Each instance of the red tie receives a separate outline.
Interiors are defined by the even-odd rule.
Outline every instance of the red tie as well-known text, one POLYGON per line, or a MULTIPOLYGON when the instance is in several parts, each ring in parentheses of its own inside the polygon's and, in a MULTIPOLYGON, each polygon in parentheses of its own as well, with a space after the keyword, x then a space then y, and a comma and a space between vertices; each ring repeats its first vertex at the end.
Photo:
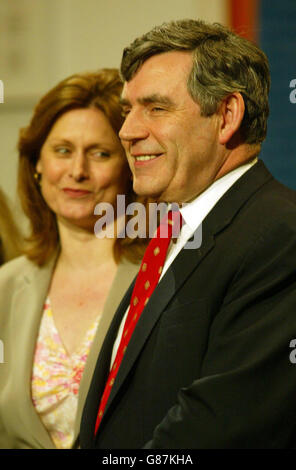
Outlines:
POLYGON ((157 284, 161 274, 166 257, 169 244, 172 237, 177 237, 180 231, 182 221, 182 217, 180 211, 169 211, 161 221, 155 235, 151 240, 145 252, 137 277, 132 295, 129 309, 117 354, 108 378, 101 400, 96 422, 95 433, 96 434, 104 413, 107 402, 124 354, 137 322, 152 293, 157 284))

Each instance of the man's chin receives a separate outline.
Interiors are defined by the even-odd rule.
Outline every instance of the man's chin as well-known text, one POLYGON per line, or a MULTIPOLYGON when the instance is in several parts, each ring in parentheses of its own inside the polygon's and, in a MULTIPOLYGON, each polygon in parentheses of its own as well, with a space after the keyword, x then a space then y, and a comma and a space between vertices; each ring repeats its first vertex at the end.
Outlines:
POLYGON ((161 193, 150 187, 146 187, 146 185, 141 185, 139 182, 138 184, 134 183, 133 188, 134 192, 139 196, 150 198, 157 200, 158 200, 159 197, 161 197, 161 193))

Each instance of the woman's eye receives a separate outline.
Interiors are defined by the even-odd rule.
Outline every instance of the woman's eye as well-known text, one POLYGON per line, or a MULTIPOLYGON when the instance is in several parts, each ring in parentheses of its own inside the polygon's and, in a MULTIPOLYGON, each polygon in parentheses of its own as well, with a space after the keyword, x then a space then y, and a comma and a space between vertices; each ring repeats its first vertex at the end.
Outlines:
POLYGON ((91 156, 93 156, 95 158, 99 158, 101 157, 106 158, 110 156, 110 153, 106 151, 101 150, 98 150, 91 152, 91 156))
POLYGON ((68 154, 71 151, 67 148, 63 147, 59 147, 55 149, 55 152, 59 154, 64 155, 68 154))

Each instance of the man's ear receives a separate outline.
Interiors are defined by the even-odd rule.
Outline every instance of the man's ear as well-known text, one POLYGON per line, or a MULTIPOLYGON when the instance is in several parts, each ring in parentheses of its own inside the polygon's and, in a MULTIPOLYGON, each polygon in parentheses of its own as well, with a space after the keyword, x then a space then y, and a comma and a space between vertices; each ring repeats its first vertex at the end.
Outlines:
POLYGON ((220 117, 220 121, 219 140, 220 144, 226 144, 239 129, 244 116, 245 108, 244 101, 242 95, 238 92, 233 92, 224 99, 220 105, 219 113, 220 117))

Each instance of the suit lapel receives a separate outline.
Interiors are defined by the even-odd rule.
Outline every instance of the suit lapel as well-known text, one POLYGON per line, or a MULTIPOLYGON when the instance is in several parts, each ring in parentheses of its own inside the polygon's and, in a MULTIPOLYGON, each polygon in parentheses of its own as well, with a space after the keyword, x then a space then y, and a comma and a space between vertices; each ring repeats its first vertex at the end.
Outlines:
POLYGON ((80 437, 82 444, 89 447, 94 438, 94 432, 97 414, 101 398, 109 372, 111 358, 113 347, 121 321, 128 306, 135 282, 135 278, 121 301, 105 337, 99 356, 98 356, 91 384, 88 393, 82 416, 82 425, 80 431, 80 437))
POLYGON ((55 448, 35 409, 32 402, 31 391, 31 385, 32 367, 35 348, 42 311, 42 307, 48 290, 54 262, 54 258, 46 267, 40 269, 34 266, 24 274, 21 275, 21 280, 22 288, 15 293, 13 303, 11 325, 11 343, 18 345, 13 352, 12 358, 13 362, 13 370, 12 379, 13 383, 11 392, 15 398, 15 405, 19 407, 18 414, 20 416, 21 426, 26 428, 26 433, 33 446, 39 448, 55 448))
POLYGON ((135 362, 152 330, 167 305, 193 271, 207 254, 214 247, 214 242, 213 237, 208 237, 201 249, 197 250, 182 250, 155 289, 137 324, 128 346, 125 356, 124 356, 108 401, 105 411, 106 414, 114 398, 119 391, 123 383, 131 368, 135 362))
MULTIPOLYGON (((202 231, 202 245, 197 249, 183 249, 176 258, 153 293, 137 324, 120 367, 105 410, 105 417, 119 391, 142 349, 154 326, 167 305, 193 271, 214 247, 215 243, 215 234, 222 230, 229 225, 242 206, 262 185, 272 178, 262 161, 259 161, 232 186, 218 202, 203 222, 202 231)), ((110 349, 113 345, 121 319, 126 310, 132 291, 132 285, 125 297, 122 307, 118 310, 113 327, 106 343, 105 352, 109 349, 109 355, 105 355, 110 364, 110 349)), ((106 378, 101 375, 101 384, 102 388, 98 395, 100 397, 103 391, 106 378)), ((100 403, 97 398, 97 405, 100 403)))
POLYGON ((121 300, 129 287, 132 280, 137 274, 140 264, 136 264, 123 260, 119 265, 115 278, 113 282, 104 306, 102 317, 99 323, 98 327, 85 367, 79 388, 78 405, 75 423, 75 440, 79 433, 81 417, 86 397, 94 371, 97 360, 99 354, 107 332, 112 321, 114 315, 121 300))
MULTIPOLYGON (((100 435, 100 430, 103 426, 105 417, 108 413, 113 401, 139 354, 159 317, 168 303, 195 268, 212 248, 214 244, 212 237, 209 237, 207 243, 204 243, 201 248, 193 253, 189 250, 182 250, 153 293, 137 324, 120 367, 107 404, 101 426, 96 437, 100 435)), ((89 446, 89 442, 94 442, 94 431, 96 419, 101 397, 108 377, 113 347, 123 317, 129 305, 135 282, 135 279, 126 293, 119 306, 108 331, 98 359, 92 382, 90 387, 83 414, 82 421, 81 435, 84 445, 89 446)))

